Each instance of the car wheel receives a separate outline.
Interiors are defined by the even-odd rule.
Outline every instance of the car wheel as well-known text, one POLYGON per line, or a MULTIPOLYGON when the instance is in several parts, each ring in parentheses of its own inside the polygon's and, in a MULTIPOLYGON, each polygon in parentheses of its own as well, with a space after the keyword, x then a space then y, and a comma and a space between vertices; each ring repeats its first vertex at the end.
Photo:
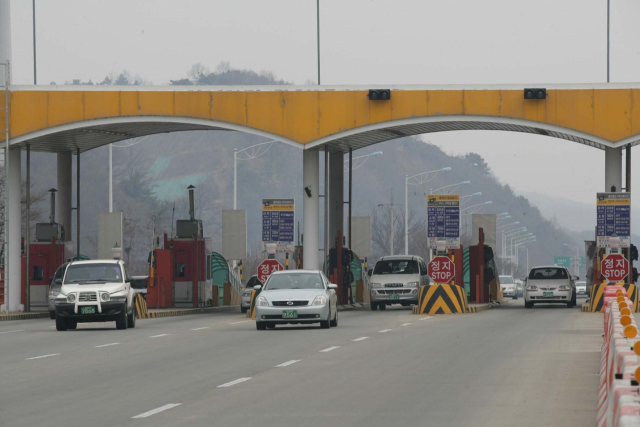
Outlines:
POLYGON ((118 316, 116 320, 116 329, 121 330, 126 330, 128 325, 127 324, 127 316, 126 309, 124 309, 118 316))
POLYGON ((572 305, 575 307, 577 304, 577 296, 578 295, 574 294, 572 300, 572 305))
POLYGON ((386 304, 382 303, 381 302, 379 306, 380 310, 385 310, 386 308, 386 304))
POLYGON ((532 308, 533 306, 533 302, 529 302, 525 300, 525 308, 532 308))
POLYGON ((517 300, 517 294, 513 296, 513 300, 517 300))
POLYGON ((337 327, 338 325, 338 311, 336 307, 335 318, 330 322, 330 326, 333 327, 337 327))
POLYGON ((59 331, 66 331, 67 329, 67 322, 65 318, 60 317, 56 317, 56 330, 59 331))
POLYGON ((247 313, 248 309, 248 307, 241 307, 241 312, 243 313, 247 313))
POLYGON ((370 307, 372 311, 376 311, 378 308, 378 303, 375 302, 371 302, 370 305, 370 307))
POLYGON ((50 319, 55 320, 56 318, 56 313, 57 312, 53 311, 48 312, 50 313, 50 319))
POLYGON ((256 322, 256 329, 259 330, 266 330, 266 324, 263 322, 256 322))
POLYGON ((77 320, 73 320, 69 319, 66 323, 67 323, 67 329, 70 330, 75 330, 77 327, 77 320))
POLYGON ((128 328, 135 328, 136 319, 135 312, 135 311, 132 307, 132 311, 130 315, 128 315, 128 328))

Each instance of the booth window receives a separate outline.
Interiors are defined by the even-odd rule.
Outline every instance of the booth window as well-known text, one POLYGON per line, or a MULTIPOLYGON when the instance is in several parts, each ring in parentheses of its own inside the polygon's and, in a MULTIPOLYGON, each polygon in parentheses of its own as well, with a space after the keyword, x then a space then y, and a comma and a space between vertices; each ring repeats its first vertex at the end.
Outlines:
POLYGON ((43 270, 43 266, 33 266, 33 269, 32 280, 43 280, 43 275, 44 271, 43 270))
POLYGON ((185 277, 185 264, 181 262, 177 262, 176 265, 176 277, 185 277))

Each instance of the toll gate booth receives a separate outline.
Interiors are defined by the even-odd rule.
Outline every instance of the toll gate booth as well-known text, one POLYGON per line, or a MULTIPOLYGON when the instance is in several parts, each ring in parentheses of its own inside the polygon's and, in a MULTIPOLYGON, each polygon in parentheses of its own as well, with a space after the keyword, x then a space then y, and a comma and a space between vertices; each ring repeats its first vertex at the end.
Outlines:
MULTIPOLYGON (((27 299, 26 284, 27 273, 29 278, 30 307, 46 307, 48 292, 51 280, 59 266, 73 258, 73 243, 65 241, 65 231, 63 226, 55 222, 55 189, 51 189, 50 214, 50 223, 36 223, 35 241, 29 242, 29 272, 26 271, 26 256, 22 256, 22 263, 21 300, 24 305, 27 299)), ((26 254, 26 246, 23 239, 22 244, 22 253, 26 254)))

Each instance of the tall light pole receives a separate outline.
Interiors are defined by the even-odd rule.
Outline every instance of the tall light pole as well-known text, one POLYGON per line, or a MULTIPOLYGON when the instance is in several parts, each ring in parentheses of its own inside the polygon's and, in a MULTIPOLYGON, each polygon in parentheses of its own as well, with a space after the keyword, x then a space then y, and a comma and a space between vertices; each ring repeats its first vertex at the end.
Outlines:
POLYGON ((317 56, 318 78, 318 86, 321 85, 321 74, 320 69, 321 71, 320 62, 320 15, 319 17, 320 11, 319 0, 317 0, 317 56))
POLYGON ((37 60, 36 49, 36 11, 35 0, 33 0, 32 3, 33 25, 33 57, 34 79, 34 85, 37 85, 37 69, 36 64, 37 60))
POLYGON ((475 196, 481 196, 482 194, 481 192, 477 192, 475 193, 463 196, 460 197, 460 207, 464 206, 465 205, 469 202, 470 202, 471 198, 475 196))
MULTIPOLYGON (((363 166, 367 162, 369 158, 378 156, 383 155, 382 151, 372 153, 352 158, 353 166, 351 170, 354 171, 363 166)), ((349 171, 349 161, 348 159, 344 161, 345 166, 344 167, 344 171, 347 172, 349 171)))
POLYGON ((464 232, 466 235, 467 229, 467 224, 468 226, 467 219, 468 215, 474 214, 480 211, 485 205, 489 205, 492 204, 492 201, 487 201, 485 202, 470 206, 464 209, 460 210, 460 215, 464 216, 465 220, 465 228, 464 232))
POLYGON ((562 245, 567 246, 567 247, 576 251, 576 254, 574 266, 574 273, 577 277, 579 274, 579 247, 565 243, 562 245))
POLYGON ((270 141, 254 145, 241 150, 234 149, 234 183, 233 206, 233 210, 237 210, 237 160, 251 160, 259 157, 266 153, 270 149, 272 144, 278 141, 270 141))
POLYGON ((501 234, 501 248, 502 258, 506 258, 506 240, 504 234, 507 231, 509 231, 509 227, 520 224, 520 223, 521 222, 517 221, 516 222, 499 226, 497 229, 501 234))
POLYGON ((611 82, 610 81, 610 0, 607 0, 607 83, 611 82))
POLYGON ((424 172, 411 176, 406 175, 405 180, 405 255, 408 255, 409 248, 408 239, 408 185, 421 185, 426 183, 430 181, 436 177, 440 172, 448 173, 453 169, 450 167, 446 167, 437 170, 424 172))
POLYGON ((463 185, 468 185, 472 182, 468 181, 464 181, 462 182, 441 187, 437 189, 431 189, 429 194, 437 194, 441 191, 444 191, 443 194, 452 194, 453 191, 457 190, 457 188, 463 185))
POLYGON ((109 144, 109 212, 112 213, 113 211, 113 148, 129 148, 134 146, 146 140, 150 136, 146 136, 139 138, 134 138, 129 140, 125 140, 123 145, 117 145, 113 143, 109 144))

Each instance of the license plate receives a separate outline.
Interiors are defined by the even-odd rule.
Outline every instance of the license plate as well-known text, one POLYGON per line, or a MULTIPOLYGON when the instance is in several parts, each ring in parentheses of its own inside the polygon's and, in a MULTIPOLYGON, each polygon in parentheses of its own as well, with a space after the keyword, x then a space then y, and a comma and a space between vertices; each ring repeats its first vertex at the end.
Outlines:
POLYGON ((92 306, 87 306, 85 307, 80 307, 80 314, 95 314, 96 312, 96 307, 92 306))
POLYGON ((553 294, 553 292, 543 292, 543 297, 551 297, 555 296, 553 294))
POLYGON ((294 319, 298 317, 298 315, 297 310, 284 310, 282 313, 282 318, 285 319, 294 319))
POLYGON ((399 295, 397 294, 391 294, 390 296, 390 300, 399 300, 399 295))

